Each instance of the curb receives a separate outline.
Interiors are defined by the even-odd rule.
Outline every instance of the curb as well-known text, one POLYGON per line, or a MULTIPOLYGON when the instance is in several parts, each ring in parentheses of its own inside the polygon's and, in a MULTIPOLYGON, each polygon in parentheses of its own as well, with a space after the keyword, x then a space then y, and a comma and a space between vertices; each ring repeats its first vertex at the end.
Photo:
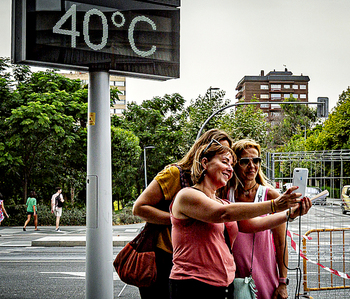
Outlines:
MULTIPOLYGON (((73 237, 69 236, 55 236, 51 237, 44 237, 36 240, 32 240, 31 242, 31 246, 36 247, 67 247, 82 246, 86 246, 86 236, 77 236, 73 237)), ((127 243, 134 239, 134 237, 118 236, 113 236, 113 246, 120 246, 124 247, 127 243)))

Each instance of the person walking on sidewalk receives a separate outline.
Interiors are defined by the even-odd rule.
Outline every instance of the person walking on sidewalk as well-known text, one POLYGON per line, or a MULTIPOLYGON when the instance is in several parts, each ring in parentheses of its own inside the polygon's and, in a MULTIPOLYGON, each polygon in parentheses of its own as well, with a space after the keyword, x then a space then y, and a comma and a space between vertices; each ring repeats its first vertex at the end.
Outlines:
POLYGON ((32 214, 34 218, 34 221, 35 231, 39 231, 38 226, 37 228, 38 223, 37 210, 37 201, 35 197, 37 196, 35 191, 31 191, 26 203, 27 207, 27 219, 25 222, 23 229, 23 231, 26 231, 26 227, 31 219, 32 214))
POLYGON ((63 200, 62 190, 60 187, 56 187, 56 193, 52 195, 51 202, 51 213, 54 213, 56 217, 56 227, 55 231, 59 232, 61 231, 59 226, 60 218, 62 215, 62 210, 64 199, 63 200))
POLYGON ((5 214, 8 219, 9 217, 9 216, 6 211, 4 204, 3 197, 2 193, 0 193, 0 226, 1 224, 1 223, 4 219, 5 218, 4 215, 5 214))

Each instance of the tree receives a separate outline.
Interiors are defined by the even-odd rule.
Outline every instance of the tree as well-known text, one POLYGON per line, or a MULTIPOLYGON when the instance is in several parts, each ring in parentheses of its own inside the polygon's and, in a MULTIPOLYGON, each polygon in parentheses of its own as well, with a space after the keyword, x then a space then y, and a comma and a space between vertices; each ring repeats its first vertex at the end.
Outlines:
POLYGON ((330 112, 328 119, 324 123, 322 131, 318 137, 318 149, 350 149, 350 86, 339 96, 339 100, 334 109, 331 114, 330 112))
POLYGON ((136 199, 138 195, 137 190, 137 185, 135 179, 138 173, 138 168, 139 158, 142 152, 142 150, 139 144, 139 138, 135 136, 132 132, 112 126, 111 136, 112 152, 112 193, 116 200, 124 206, 129 202, 136 199))
MULTIPOLYGON (((224 99, 225 91, 212 91, 209 87, 204 96, 199 95, 195 100, 191 100, 189 106, 185 110, 182 115, 182 120, 185 142, 184 140, 185 147, 182 151, 186 153, 195 141, 198 133, 201 127, 206 120, 215 112, 227 106, 231 101, 227 99, 224 99)), ((220 119, 228 112, 224 111, 219 113, 208 122, 202 133, 210 129, 215 128, 219 128, 222 123, 220 119)))
MULTIPOLYGON (((280 119, 274 119, 274 125, 272 129, 273 142, 270 146, 271 148, 275 148, 283 145, 289 142, 294 134, 299 134, 303 130, 307 131, 309 129, 313 126, 316 121, 316 110, 310 108, 305 105, 281 104, 282 112, 280 119)), ((284 100, 290 102, 296 102, 298 101, 291 96, 291 98, 284 100)))
POLYGON ((48 183, 48 178, 52 178, 50 184, 52 189, 52 181, 57 183, 64 182, 65 175, 72 168, 84 172, 86 168, 86 153, 80 149, 86 147, 87 88, 82 89, 79 80, 70 80, 58 74, 54 71, 31 73, 25 68, 16 67, 15 77, 23 81, 16 81, 5 74, 1 79, 6 81, 0 93, 3 99, 0 116, 1 135, 0 146, 0 167, 5 170, 4 175, 8 176, 14 184, 21 187, 23 201, 27 198, 28 186, 37 190, 43 189, 42 184, 48 183), (73 154, 71 149, 77 149, 73 154), (13 88, 15 84, 17 88, 13 88))
MULTIPOLYGON (((178 94, 175 94, 162 97, 156 97, 151 100, 145 100, 139 106, 134 102, 128 104, 127 109, 123 114, 123 117, 114 116, 112 119, 113 126, 122 128, 131 132, 138 137, 141 150, 146 146, 152 145, 156 147, 148 154, 147 159, 148 162, 147 169, 148 176, 153 178, 162 168, 168 164, 176 162, 181 156, 180 145, 182 142, 183 132, 181 126, 180 120, 184 105, 184 99, 178 94)), ((138 169, 135 179, 138 191, 140 194, 144 186, 144 174, 143 156, 139 154, 138 169)))
POLYGON ((221 128, 225 131, 230 134, 235 141, 246 138, 253 139, 264 147, 270 142, 268 132, 270 129, 270 124, 266 120, 266 118, 262 110, 257 107, 257 105, 243 105, 235 107, 237 108, 233 109, 226 115, 222 119, 219 126, 221 128))

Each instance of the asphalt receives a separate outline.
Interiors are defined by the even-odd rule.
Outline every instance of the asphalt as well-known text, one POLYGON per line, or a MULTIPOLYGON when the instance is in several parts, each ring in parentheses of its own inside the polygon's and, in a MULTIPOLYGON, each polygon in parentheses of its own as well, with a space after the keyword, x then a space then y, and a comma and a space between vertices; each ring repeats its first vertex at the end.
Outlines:
MULTIPOLYGON (((34 227, 28 226, 25 232, 22 227, 9 227, 1 225, 0 228, 0 246, 28 246, 51 247, 63 247, 86 246, 86 226, 64 226, 60 227, 61 231, 56 233, 54 226, 38 226, 39 231, 35 231, 34 227)), ((112 228, 113 234, 113 246, 124 246, 136 236, 144 225, 144 223, 139 223, 137 224, 113 226, 112 228)))

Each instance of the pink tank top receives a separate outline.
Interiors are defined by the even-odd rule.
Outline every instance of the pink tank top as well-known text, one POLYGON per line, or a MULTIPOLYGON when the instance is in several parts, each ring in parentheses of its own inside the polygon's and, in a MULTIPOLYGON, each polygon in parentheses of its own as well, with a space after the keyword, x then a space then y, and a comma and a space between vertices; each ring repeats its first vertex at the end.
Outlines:
MULTIPOLYGON (((169 278, 177 280, 190 279, 195 279, 214 286, 225 287, 232 283, 235 276, 235 272, 236 268, 233 257, 225 241, 224 234, 224 227, 226 226, 230 237, 231 247, 236 237, 238 232, 237 222, 223 223, 208 223, 192 219, 188 219, 184 220, 175 218, 171 212, 173 253, 173 267, 169 278)), ((224 201, 224 204, 230 204, 229 202, 224 201)))
MULTIPOLYGON (((278 274, 275 251, 273 241, 273 237, 270 230, 266 230, 261 232, 255 233, 253 268, 252 275, 258 291, 257 296, 258 299, 271 299, 274 291, 278 286, 278 274)), ((249 273, 251 265, 251 261, 253 238, 253 233, 239 233, 233 246, 233 253, 237 268, 236 273, 236 277, 244 277, 249 276, 249 273)), ((260 185, 254 202, 265 201, 267 200, 267 195, 268 189, 260 185), (258 196, 260 189, 263 188, 262 196, 258 196)))

